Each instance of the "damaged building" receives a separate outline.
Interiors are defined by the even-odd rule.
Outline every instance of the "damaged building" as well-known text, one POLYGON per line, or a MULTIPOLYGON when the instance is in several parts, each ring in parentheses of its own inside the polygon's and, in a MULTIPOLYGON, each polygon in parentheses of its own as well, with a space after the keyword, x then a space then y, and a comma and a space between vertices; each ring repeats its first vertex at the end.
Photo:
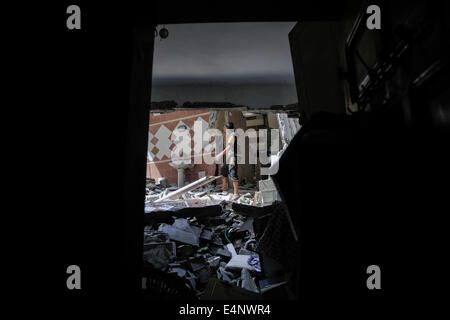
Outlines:
MULTIPOLYGON (((339 184, 330 192, 330 177, 340 177, 332 183, 347 181, 336 172, 347 166, 360 164, 357 159, 348 160, 354 150, 338 151, 314 162, 308 153, 300 153, 311 144, 347 144, 378 141, 391 142, 421 127, 431 128, 433 132, 445 133, 448 128, 448 64, 441 41, 447 24, 429 18, 436 12, 424 4, 402 6, 384 4, 390 35, 385 30, 368 32, 362 21, 367 17, 365 2, 355 2, 348 6, 344 14, 325 21, 257 22, 155 25, 155 34, 152 85, 148 132, 143 247, 142 287, 149 297, 173 299, 297 299, 308 272, 314 269, 312 259, 302 261, 306 273, 300 274, 301 237, 299 233, 300 218, 315 223, 316 237, 339 233, 330 226, 320 232, 320 217, 312 208, 327 207, 327 221, 336 221, 331 204, 308 192, 315 187, 338 195, 339 184), (252 164, 246 157, 238 167, 238 195, 229 182, 225 191, 222 187, 221 164, 195 161, 205 155, 216 155, 218 150, 211 147, 215 142, 214 138, 191 142, 182 162, 173 161, 173 153, 177 148, 174 132, 182 132, 193 138, 198 128, 202 134, 214 129, 226 137, 228 122, 245 132, 279 132, 275 140, 257 134, 256 142, 266 141, 268 145, 252 164), (312 184, 307 168, 323 165, 312 184), (434 49, 423 59, 416 58, 424 45, 434 49), (325 162, 326 157, 334 157, 335 167, 325 162), (418 102, 418 97, 431 108, 425 110, 418 102), (434 83, 439 83, 438 92, 431 89, 434 83), (303 214, 310 209, 308 219, 303 214), (310 181, 307 188, 304 181, 310 181)), ((246 136, 239 146, 239 152, 249 155, 251 136, 246 136)), ((342 248, 334 248, 331 242, 321 249, 335 258, 342 248)), ((302 251, 317 258, 321 253, 302 251)), ((349 216, 354 220, 362 219, 352 212, 349 216)), ((313 231, 303 230, 303 236, 313 231)))
MULTIPOLYGON (((187 297, 210 298, 219 299, 221 294, 223 299, 235 295, 249 298, 258 298, 263 294, 270 295, 273 290, 281 291, 284 298, 292 297, 287 285, 287 275, 279 263, 272 263, 273 270, 266 270, 266 276, 262 274, 260 256, 265 251, 257 246, 266 241, 266 249, 270 248, 270 243, 288 222, 286 209, 270 176, 258 181, 254 176, 244 179, 239 188, 240 196, 236 201, 231 201, 233 193, 223 193, 221 185, 215 185, 219 177, 214 170, 215 164, 206 168, 202 164, 198 173, 194 167, 186 170, 195 171, 185 177, 168 179, 164 177, 147 178, 145 213, 144 246, 144 262, 150 270, 156 269, 165 272, 164 276, 178 278, 178 288, 182 286, 187 297), (220 289, 225 283, 234 284, 231 294, 226 287, 222 288, 225 292, 211 292, 220 289), (269 220, 279 224, 275 231, 266 224, 269 220), (191 183, 185 181, 193 176, 197 180, 191 183), (179 185, 180 181, 187 185, 179 185)), ((148 278, 144 278, 144 289, 151 285, 148 278)), ((272 249, 269 253, 278 257, 278 252, 272 249)), ((249 165, 252 175, 255 171, 255 167, 249 165)), ((292 235, 290 240, 294 244, 296 235, 292 235)), ((184 176, 180 169, 174 171, 184 176)), ((269 254, 265 259, 273 261, 269 254)), ((285 229, 289 233, 294 229, 285 229)))
MULTIPOLYGON (((3 104, 5 111, 14 110, 15 116, 4 115, 5 127, 10 123, 15 130, 7 130, 5 158, 19 165, 5 185, 7 201, 11 190, 18 195, 4 215, 18 221, 4 226, 20 228, 3 245, 14 255, 3 259, 4 265, 19 272, 4 274, 16 290, 6 290, 7 294, 33 312, 56 303, 68 311, 97 307, 102 315, 122 307, 131 313, 141 309, 146 317, 202 318, 208 315, 180 314, 180 306, 270 306, 273 319, 289 313, 302 317, 325 310, 333 316, 362 307, 359 317, 381 309, 383 317, 397 306, 400 315, 424 306, 428 312, 447 299, 441 292, 447 278, 450 146, 450 1, 402 0, 323 0, 249 1, 160 1, 116 2, 79 1, 73 3, 18 5, 16 10, 4 10, 7 16, 17 13, 5 26, 7 41, 4 50, 16 59, 4 60, 13 72, 6 77, 7 93, 15 86, 12 102, 3 104), (81 12, 80 29, 68 28, 76 15, 68 9, 78 7, 81 12), (381 290, 369 282, 375 269, 380 271, 381 290), (434 302, 426 307, 424 297, 434 302)), ((214 311, 219 318, 227 315, 214 311)))
MULTIPOLYGON (((287 32, 295 23, 240 23, 236 24, 209 24, 207 28, 199 24, 167 26, 174 38, 161 40, 161 47, 155 47, 152 102, 149 124, 147 159, 147 176, 143 257, 147 274, 158 273, 162 282, 178 283, 172 289, 187 298, 210 299, 261 299, 273 296, 283 299, 292 299, 296 289, 292 288, 296 259, 296 234, 284 203, 271 177, 277 170, 279 158, 301 127, 297 108, 292 64, 288 59, 290 55, 287 32), (227 136, 226 123, 233 123, 237 141, 237 155, 238 197, 234 199, 232 187, 223 190, 221 172, 224 162, 205 163, 204 156, 219 154, 217 142, 227 136), (271 31, 270 54, 261 54, 262 47, 267 45, 257 39, 250 43, 243 43, 240 39, 233 47, 217 38, 236 38, 238 29, 243 33, 271 31), (184 42, 189 32, 201 34, 200 38, 214 39, 208 60, 215 61, 217 68, 212 70, 195 48, 196 40, 190 39, 190 45, 184 42), (182 161, 173 157, 180 144, 176 132, 182 132, 193 139, 182 161), (234 64, 249 58, 253 54, 255 61, 246 67, 250 75, 257 74, 265 79, 240 78, 234 64), (184 47, 183 55, 188 56, 191 64, 183 68, 184 60, 177 55, 177 47, 184 47), (214 57, 218 52, 231 56, 233 65, 214 57), (204 73, 200 79, 190 79, 196 71, 204 73), (265 66, 262 60, 272 57, 272 65, 265 66), (278 39, 277 32, 286 32, 286 37, 278 39), (212 130, 219 134, 203 137, 212 130), (178 74, 167 76, 176 70, 178 74)), ((143 287, 149 291, 159 282, 150 276, 143 278, 143 287)))

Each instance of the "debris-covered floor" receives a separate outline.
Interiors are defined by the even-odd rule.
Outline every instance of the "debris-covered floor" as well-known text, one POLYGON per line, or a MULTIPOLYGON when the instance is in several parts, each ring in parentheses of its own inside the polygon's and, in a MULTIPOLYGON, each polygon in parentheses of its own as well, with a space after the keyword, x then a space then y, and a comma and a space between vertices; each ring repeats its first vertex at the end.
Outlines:
MULTIPOLYGON (((261 196, 264 185, 247 185, 240 187, 240 198, 233 202, 229 201, 234 194, 221 192, 221 186, 214 186, 214 177, 206 177, 181 189, 165 185, 157 185, 148 180, 145 211, 144 246, 144 266, 147 271, 143 281, 143 288, 151 291, 164 283, 165 289, 158 288, 159 292, 173 290, 187 298, 202 299, 263 299, 271 291, 288 298, 287 279, 285 270, 281 269, 269 276, 267 270, 263 270, 260 255, 262 250, 260 246, 261 238, 265 231, 268 219, 279 205, 276 194, 261 196), (170 197, 179 190, 182 192, 170 197)), ((266 238, 271 235, 267 232, 266 238)))

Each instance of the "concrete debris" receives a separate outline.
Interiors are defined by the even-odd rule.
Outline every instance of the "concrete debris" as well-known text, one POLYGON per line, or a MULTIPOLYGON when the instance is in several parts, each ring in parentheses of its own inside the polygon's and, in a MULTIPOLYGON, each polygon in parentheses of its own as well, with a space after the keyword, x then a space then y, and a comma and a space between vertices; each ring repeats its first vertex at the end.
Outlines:
POLYGON ((171 248, 174 243, 157 243, 149 244, 145 245, 144 250, 144 260, 151 264, 154 268, 162 270, 174 259, 173 251, 171 251, 168 247, 169 244, 171 248))
POLYGON ((160 187, 169 187, 169 183, 168 185, 166 178, 164 177, 162 177, 158 179, 158 181, 157 186, 160 187))
POLYGON ((239 254, 242 255, 251 255, 253 252, 244 248, 242 248, 239 250, 239 254))
POLYGON ((199 246, 199 236, 193 229, 189 227, 189 225, 185 225, 179 224, 180 228, 174 225, 171 226, 166 224, 161 224, 158 230, 168 234, 170 239, 183 243, 189 244, 195 246, 199 246), (183 228, 183 226, 187 226, 188 227, 183 228))
POLYGON ((206 266, 200 269, 196 272, 195 273, 197 277, 199 282, 202 284, 204 284, 208 283, 210 276, 210 271, 209 266, 206 266))
POLYGON ((250 256, 246 255, 236 255, 231 258, 231 259, 227 264, 225 268, 228 271, 236 271, 241 272, 242 269, 246 269, 253 272, 256 272, 256 269, 248 263, 249 259, 250 256))
POLYGON ((217 277, 219 280, 223 280, 229 282, 231 282, 235 276, 232 272, 226 271, 225 268, 221 267, 219 267, 217 271, 217 277))
POLYGON ((181 245, 177 247, 177 257, 184 258, 192 256, 194 253, 194 248, 190 245, 181 245))
POLYGON ((205 246, 207 247, 203 247, 197 250, 197 254, 207 254, 209 251, 209 247, 205 246))
POLYGON ((223 258, 224 260, 229 261, 231 258, 231 254, 227 249, 221 248, 218 251, 217 249, 216 255, 217 255, 223 258))
POLYGON ((214 234, 212 230, 208 229, 204 228, 206 229, 203 229, 200 235, 200 238, 206 240, 210 241, 212 238, 214 234))
POLYGON ((154 189, 156 187, 155 180, 151 178, 146 178, 146 188, 147 190, 154 189))
POLYGON ((170 268, 169 273, 176 273, 178 277, 182 278, 186 276, 187 270, 182 268, 176 267, 173 268, 170 268))
POLYGON ((169 237, 167 233, 155 231, 153 230, 148 230, 144 231, 144 244, 152 242, 167 242, 169 239, 169 237))
POLYGON ((222 259, 218 256, 214 256, 210 258, 207 261, 210 267, 214 269, 219 267, 221 260, 222 259))
POLYGON ((206 266, 206 262, 203 256, 198 256, 194 257, 191 257, 189 260, 189 264, 190 270, 194 272, 198 271, 206 266))
POLYGON ((247 269, 242 269, 241 274, 241 287, 247 290, 257 293, 259 293, 259 290, 254 280, 247 269))
POLYGON ((202 178, 177 190, 172 192, 166 196, 159 199, 154 202, 159 202, 170 199, 176 199, 184 194, 188 192, 199 188, 203 186, 212 182, 220 177, 221 176, 206 176, 202 178))
POLYGON ((248 264, 254 268, 256 272, 261 272, 261 268, 259 255, 257 254, 251 254, 248 259, 248 264))
MULTIPOLYGON (((199 185, 212 181, 214 177, 205 177, 180 189, 173 187, 164 187, 151 181, 147 181, 145 212, 144 247, 144 255, 143 259, 157 269, 181 280, 197 297, 201 298, 208 294, 208 286, 212 283, 226 283, 237 289, 229 291, 245 296, 259 297, 262 293, 259 284, 262 271, 259 255, 256 251, 256 235, 254 227, 262 214, 269 214, 273 207, 257 207, 254 190, 242 188, 242 193, 238 201, 230 202, 233 193, 222 194, 210 185, 199 185)), ((224 287, 224 292, 229 290, 224 287)))
POLYGON ((226 247, 227 247, 227 249, 231 254, 232 257, 237 255, 237 253, 235 249, 235 248, 232 243, 228 243, 226 247))

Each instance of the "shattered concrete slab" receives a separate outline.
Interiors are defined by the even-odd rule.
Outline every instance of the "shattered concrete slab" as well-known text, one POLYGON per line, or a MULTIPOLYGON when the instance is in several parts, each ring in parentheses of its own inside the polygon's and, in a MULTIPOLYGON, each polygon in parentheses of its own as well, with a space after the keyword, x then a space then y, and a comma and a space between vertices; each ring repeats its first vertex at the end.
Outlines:
POLYGON ((189 225, 178 223, 177 225, 173 225, 161 224, 158 230, 162 232, 167 233, 170 239, 195 246, 199 247, 199 236, 189 225))
POLYGON ((241 272, 241 286, 242 288, 253 292, 258 293, 260 292, 254 280, 251 276, 249 271, 248 270, 244 268, 241 272))
POLYGON ((144 243, 157 242, 165 242, 169 241, 169 238, 167 233, 151 230, 147 230, 149 231, 144 231, 144 243))
POLYGON ((207 263, 203 256, 198 256, 196 257, 192 257, 189 259, 189 263, 190 269, 194 272, 195 272, 203 268, 207 265, 207 263))
POLYGON ((229 261, 231 258, 231 254, 228 250, 224 248, 221 248, 216 251, 215 255, 219 256, 225 260, 223 261, 229 261))
POLYGON ((225 270, 225 268, 221 267, 220 266, 217 270, 217 277, 219 280, 223 280, 227 282, 231 282, 235 277, 236 279, 236 275, 231 272, 225 270))
POLYGON ((177 276, 181 278, 185 277, 185 276, 187 272, 187 270, 179 267, 169 268, 169 273, 173 273, 177 274, 177 276))
POLYGON ((169 200, 161 202, 150 202, 145 204, 145 213, 175 211, 187 208, 202 208, 210 206, 218 205, 222 202, 218 201, 210 201, 206 204, 205 201, 198 199, 187 199, 185 200, 169 200))
POLYGON ((207 261, 211 268, 218 268, 220 264, 221 260, 222 259, 218 256, 214 256, 210 258, 207 261))
POLYGON ((177 254, 177 257, 184 258, 188 257, 193 255, 195 251, 194 252, 194 248, 190 245, 179 245, 176 250, 177 254))
POLYGON ((255 273, 256 269, 248 263, 250 256, 244 255, 236 255, 231 258, 231 259, 227 264, 225 268, 228 271, 239 271, 239 273, 242 269, 246 269, 255 273))
POLYGON ((211 229, 207 228, 204 228, 201 233, 200 236, 200 238, 206 240, 210 241, 212 238, 214 234, 214 233, 211 229))
POLYGON ((151 264, 155 268, 161 270, 165 269, 168 265, 174 258, 173 251, 169 247, 174 243, 168 242, 170 243, 155 243, 148 245, 144 246, 144 260, 151 264))
POLYGON ((196 276, 198 277, 198 281, 203 284, 204 284, 208 283, 210 276, 210 270, 208 266, 205 266, 195 272, 196 276))

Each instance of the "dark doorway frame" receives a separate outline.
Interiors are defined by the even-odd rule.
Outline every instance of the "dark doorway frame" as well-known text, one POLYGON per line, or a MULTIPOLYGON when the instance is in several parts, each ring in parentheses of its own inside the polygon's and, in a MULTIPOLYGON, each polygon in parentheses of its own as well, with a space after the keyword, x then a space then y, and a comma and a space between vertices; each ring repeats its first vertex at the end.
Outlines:
POLYGON ((206 13, 202 2, 183 4, 175 12, 164 7, 169 4, 159 4, 156 8, 156 16, 147 23, 145 16, 137 19, 139 27, 133 27, 132 69, 131 73, 127 136, 125 150, 126 154, 124 176, 124 196, 122 212, 122 216, 125 239, 123 255, 126 275, 124 278, 125 286, 134 292, 140 292, 142 271, 143 237, 146 171, 149 116, 151 109, 152 68, 153 64, 154 30, 157 25, 177 23, 236 22, 318 21, 339 19, 349 3, 340 3, 336 1, 312 2, 306 1, 299 4, 287 3, 275 10, 274 8, 260 5, 250 4, 236 6, 232 3, 222 4, 206 13), (236 8, 240 9, 236 13, 236 8))

